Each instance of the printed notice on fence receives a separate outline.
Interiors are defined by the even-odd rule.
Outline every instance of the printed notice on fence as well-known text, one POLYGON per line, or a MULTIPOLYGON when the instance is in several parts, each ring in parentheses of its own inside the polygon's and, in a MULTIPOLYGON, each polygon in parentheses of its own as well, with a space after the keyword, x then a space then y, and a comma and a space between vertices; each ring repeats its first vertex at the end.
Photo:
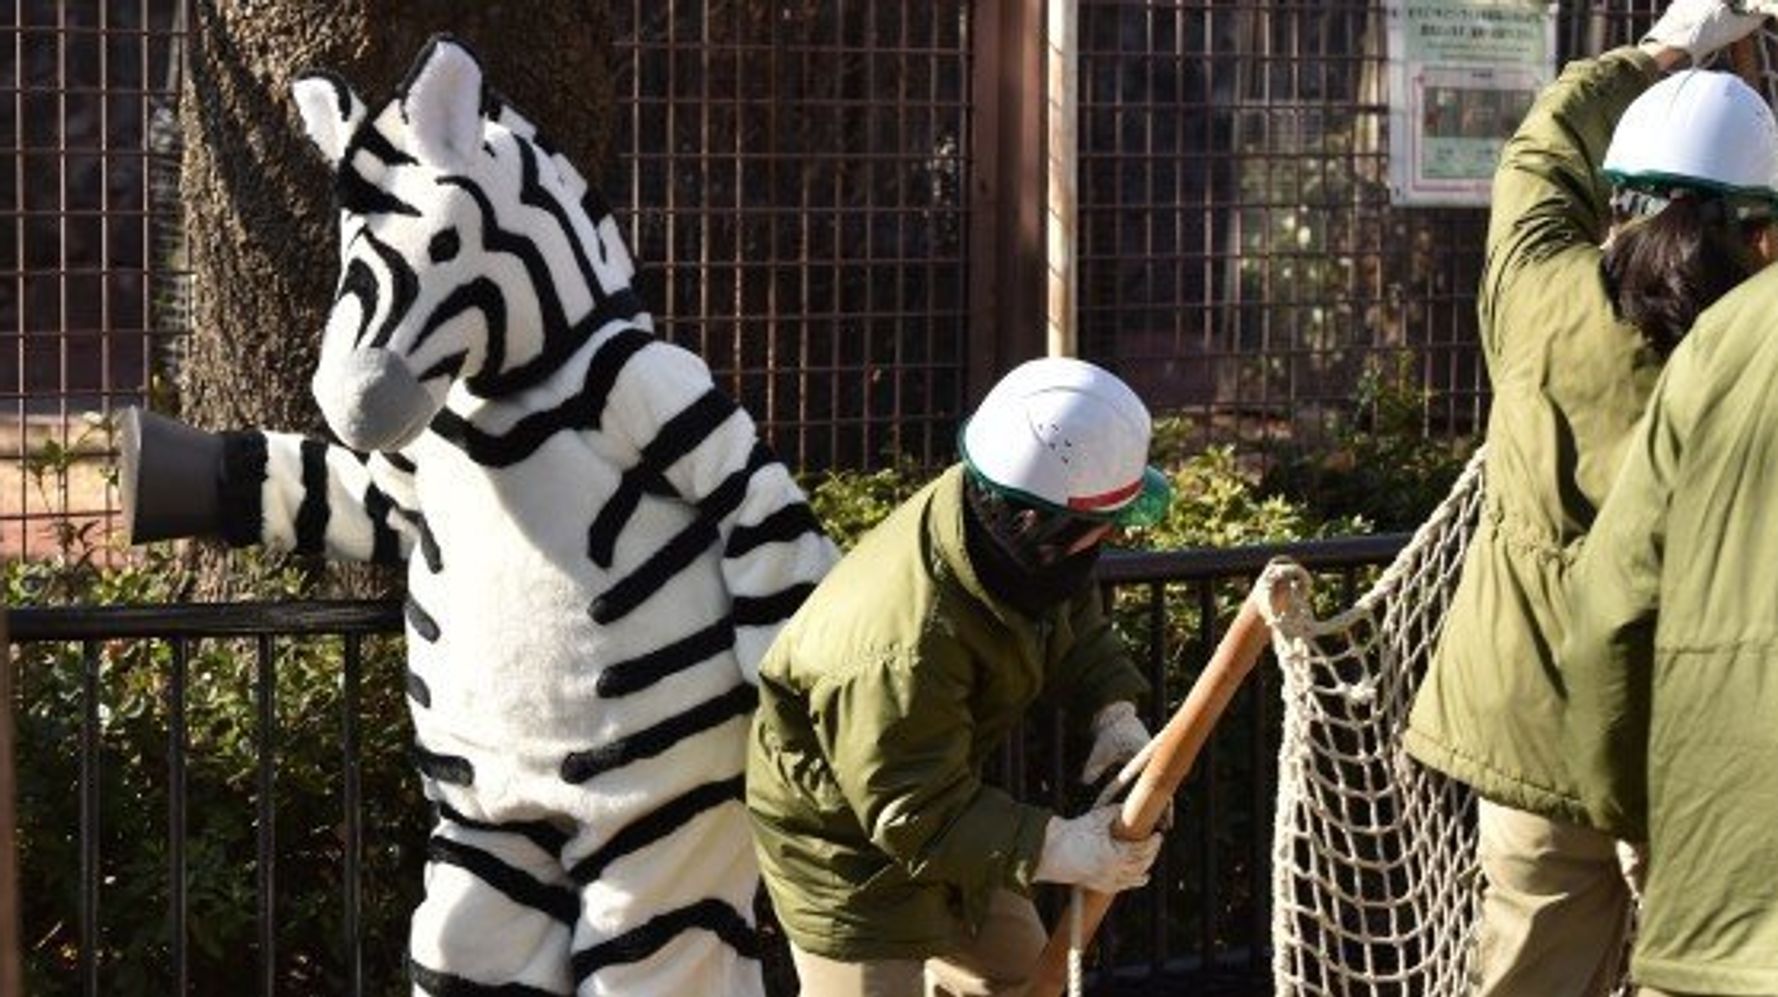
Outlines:
POLYGON ((1392 202, 1407 205, 1471 206, 1487 204, 1492 174, 1501 149, 1529 109, 1538 91, 1555 77, 1556 4, 1543 0, 1389 0, 1386 9, 1389 92, 1390 178, 1392 202))

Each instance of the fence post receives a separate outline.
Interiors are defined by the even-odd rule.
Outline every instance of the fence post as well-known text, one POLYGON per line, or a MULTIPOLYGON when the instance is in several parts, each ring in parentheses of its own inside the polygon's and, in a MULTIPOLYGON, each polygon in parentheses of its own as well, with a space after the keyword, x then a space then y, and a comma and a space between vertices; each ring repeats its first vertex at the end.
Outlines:
POLYGON ((14 659, 7 631, 7 609, 0 605, 0 994, 23 996, 20 909, 20 887, 17 863, 16 829, 17 825, 16 792, 17 786, 14 750, 14 696, 13 685, 14 659))
POLYGON ((1045 189, 1045 316, 1047 356, 1079 356, 1077 311, 1078 123, 1078 0, 1048 0, 1045 35, 1045 189))
POLYGON ((970 209, 968 262, 969 300, 968 396, 971 404, 980 399, 1007 368, 1022 360, 1043 355, 1045 165, 1044 160, 1044 0, 974 0, 970 28, 971 89, 970 209))

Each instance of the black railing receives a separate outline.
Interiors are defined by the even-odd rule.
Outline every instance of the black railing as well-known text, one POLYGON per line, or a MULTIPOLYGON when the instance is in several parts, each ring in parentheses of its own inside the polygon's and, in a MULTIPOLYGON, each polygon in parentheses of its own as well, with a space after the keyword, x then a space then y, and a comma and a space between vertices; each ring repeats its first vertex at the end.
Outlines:
MULTIPOLYGON (((10 640, 22 650, 77 643, 80 679, 68 685, 80 716, 61 721, 74 732, 78 826, 70 868, 31 870, 33 860, 67 851, 26 845, 24 882, 75 881, 72 924, 25 924, 36 979, 55 979, 49 991, 95 995, 120 991, 109 982, 131 955, 100 922, 106 893, 122 890, 104 847, 157 849, 162 843, 108 839, 104 815, 126 803, 106 796, 102 675, 104 665, 146 642, 165 651, 142 659, 165 670, 155 684, 165 705, 165 885, 148 893, 164 900, 165 927, 152 962, 167 984, 145 992, 190 993, 193 986, 189 767, 193 761, 188 729, 189 665, 200 642, 241 640, 252 661, 253 881, 256 953, 233 953, 236 981, 243 959, 253 958, 257 993, 395 993, 387 956, 366 968, 364 881, 367 844, 384 852, 417 844, 379 840, 398 832, 381 824, 368 828, 360 780, 365 639, 400 633, 400 605, 367 601, 23 608, 9 613, 10 640), (277 657, 282 649, 322 640, 340 640, 337 853, 336 935, 321 968, 310 955, 294 960, 314 983, 292 985, 292 959, 281 959, 279 779, 280 730, 277 657)), ((1094 992, 1104 994, 1162 979, 1225 980, 1266 992, 1270 830, 1276 739, 1275 683, 1262 667, 1236 701, 1179 797, 1180 818, 1147 889, 1120 901, 1102 932, 1094 963, 1094 992)), ((1148 709, 1151 729, 1165 721, 1165 706, 1181 699, 1242 593, 1272 557, 1288 556, 1338 585, 1333 595, 1349 602, 1368 568, 1388 562, 1407 540, 1403 534, 1236 548, 1112 554, 1101 563, 1101 582, 1116 595, 1118 618, 1158 696, 1148 709)), ((1024 797, 1075 810, 1086 803, 1071 770, 1084 754, 1061 717, 1032 725, 1003 754, 999 776, 1024 797)), ((30 773, 33 752, 65 746, 25 744, 19 753, 22 772, 30 773)), ((127 916, 144 922, 161 912, 135 909, 127 916)), ((28 669, 20 674, 22 688, 34 680, 28 669)), ((73 661, 66 655, 27 661, 73 661)))

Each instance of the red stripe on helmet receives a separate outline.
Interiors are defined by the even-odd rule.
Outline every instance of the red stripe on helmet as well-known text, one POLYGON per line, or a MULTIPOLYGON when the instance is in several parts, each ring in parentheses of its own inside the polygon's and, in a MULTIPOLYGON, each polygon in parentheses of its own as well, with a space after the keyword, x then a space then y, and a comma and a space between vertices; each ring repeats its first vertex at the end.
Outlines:
POLYGON ((1138 493, 1144 484, 1140 477, 1128 485, 1108 492, 1090 496, 1069 497, 1067 507, 1074 510, 1095 511, 1122 504, 1138 493))

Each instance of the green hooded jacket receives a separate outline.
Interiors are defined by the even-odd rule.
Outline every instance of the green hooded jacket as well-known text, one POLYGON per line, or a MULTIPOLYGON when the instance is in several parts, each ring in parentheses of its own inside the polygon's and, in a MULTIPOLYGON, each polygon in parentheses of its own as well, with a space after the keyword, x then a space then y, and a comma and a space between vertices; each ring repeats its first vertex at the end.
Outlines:
POLYGON ((1648 840, 1648 874, 1632 972, 1638 982, 1673 992, 1778 995, 1778 545, 1778 268, 1770 268, 1736 288, 1703 314, 1674 353, 1634 436, 1625 463, 1571 576, 1571 620, 1560 655, 1569 695, 1564 737, 1582 798, 1593 823, 1629 840, 1648 840))
POLYGON ((1414 704, 1404 744, 1413 757, 1470 785, 1497 803, 1574 822, 1585 820, 1560 746, 1561 686, 1553 655, 1566 627, 1565 575, 1621 460, 1626 440, 1658 376, 1659 360, 1634 327, 1618 320, 1601 271, 1601 243, 1609 227, 1609 189, 1599 170, 1615 123, 1630 102, 1658 78, 1652 59, 1635 49, 1623 49, 1570 65, 1540 97, 1505 148, 1494 181, 1486 260, 1479 296, 1480 330, 1493 391, 1483 508, 1428 676, 1414 704))
POLYGON ((996 888, 1029 889, 1051 811, 1022 803, 982 780, 983 766, 1038 695, 1065 696, 1074 715, 1090 717, 1104 704, 1135 698, 1147 688, 1100 610, 1097 587, 1035 622, 998 602, 985 591, 965 553, 963 471, 959 464, 914 496, 867 536, 829 573, 777 638, 760 666, 760 702, 748 740, 747 799, 763 874, 777 915, 792 942, 807 951, 845 961, 928 957, 954 949, 979 928, 996 888))

